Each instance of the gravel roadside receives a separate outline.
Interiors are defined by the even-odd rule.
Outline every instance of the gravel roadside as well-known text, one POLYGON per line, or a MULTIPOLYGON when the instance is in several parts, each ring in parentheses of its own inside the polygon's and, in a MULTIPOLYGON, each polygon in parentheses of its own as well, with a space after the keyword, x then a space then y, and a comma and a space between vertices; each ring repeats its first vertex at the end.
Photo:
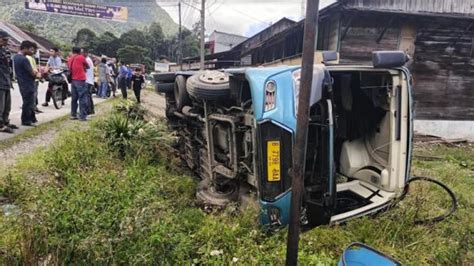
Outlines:
MULTIPOLYGON (((30 153, 37 149, 47 147, 53 143, 61 132, 68 129, 79 126, 82 127, 86 127, 90 124, 78 121, 65 120, 38 134, 21 140, 10 146, 0 148, 0 166, 7 167, 15 164, 20 157, 30 153)), ((143 106, 153 114, 159 117, 164 117, 165 107, 165 101, 164 97, 154 92, 146 90, 142 91, 143 106)), ((96 116, 90 119, 93 120, 111 111, 113 103, 113 101, 107 101, 96 106, 96 116)))

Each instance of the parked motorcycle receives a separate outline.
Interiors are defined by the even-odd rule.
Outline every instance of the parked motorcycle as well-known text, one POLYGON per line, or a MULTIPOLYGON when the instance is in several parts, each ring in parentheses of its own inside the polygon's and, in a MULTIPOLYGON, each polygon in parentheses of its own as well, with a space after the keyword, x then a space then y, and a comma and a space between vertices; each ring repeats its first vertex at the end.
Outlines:
POLYGON ((48 79, 51 85, 48 89, 50 90, 52 98, 53 103, 56 109, 60 109, 64 103, 64 101, 67 97, 68 90, 66 85, 65 87, 67 72, 66 74, 67 70, 55 69, 57 70, 52 70, 50 74, 48 75, 48 79))

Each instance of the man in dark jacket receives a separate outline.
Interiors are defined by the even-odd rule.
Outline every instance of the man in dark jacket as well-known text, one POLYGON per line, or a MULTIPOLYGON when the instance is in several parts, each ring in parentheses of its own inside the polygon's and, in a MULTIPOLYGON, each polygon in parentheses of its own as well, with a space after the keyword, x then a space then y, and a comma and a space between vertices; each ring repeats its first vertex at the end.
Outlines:
POLYGON ((10 67, 11 63, 11 59, 10 55, 6 49, 9 39, 9 35, 4 31, 0 30, 0 132, 13 133, 13 129, 17 129, 17 126, 9 123, 9 117, 11 109, 11 90, 12 86, 11 77, 11 71, 10 67))
POLYGON ((20 52, 14 56, 13 63, 14 61, 14 68, 23 101, 22 109, 21 120, 23 126, 36 126, 37 119, 35 115, 36 99, 36 91, 35 80, 39 75, 36 70, 32 69, 30 61, 25 57, 33 55, 34 49, 34 44, 29 41, 23 41, 20 46, 20 52))

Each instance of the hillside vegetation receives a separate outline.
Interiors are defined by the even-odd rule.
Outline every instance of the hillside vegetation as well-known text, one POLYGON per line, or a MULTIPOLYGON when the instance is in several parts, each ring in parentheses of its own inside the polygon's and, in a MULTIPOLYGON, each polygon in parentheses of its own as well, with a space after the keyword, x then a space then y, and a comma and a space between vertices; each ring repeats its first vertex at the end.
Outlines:
POLYGON ((24 9, 24 1, 12 0, 2 0, 0 6, 0 19, 18 25, 30 27, 34 26, 36 33, 50 40, 64 44, 70 43, 74 38, 77 31, 83 28, 87 28, 92 30, 99 34, 108 31, 117 36, 132 29, 142 29, 153 22, 158 22, 162 28, 165 35, 169 36, 174 34, 178 31, 178 26, 164 10, 158 6, 154 0, 135 1, 131 0, 88 0, 87 3, 129 7, 129 20, 126 22, 118 22, 95 19, 38 12, 28 11, 24 9))

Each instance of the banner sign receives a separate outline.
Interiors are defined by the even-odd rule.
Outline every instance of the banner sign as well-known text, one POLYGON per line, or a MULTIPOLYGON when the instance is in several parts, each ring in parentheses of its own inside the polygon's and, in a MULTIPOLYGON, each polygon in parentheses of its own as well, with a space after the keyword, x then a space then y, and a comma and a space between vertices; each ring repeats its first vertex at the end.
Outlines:
POLYGON ((170 64, 168 63, 163 63, 155 62, 154 67, 154 71, 157 72, 169 72, 170 66, 170 64))
POLYGON ((104 19, 109 20, 126 22, 128 18, 128 10, 126 7, 108 6, 75 2, 70 0, 30 0, 25 2, 25 9, 30 10, 47 12, 60 14, 80 16, 84 17, 104 19))

